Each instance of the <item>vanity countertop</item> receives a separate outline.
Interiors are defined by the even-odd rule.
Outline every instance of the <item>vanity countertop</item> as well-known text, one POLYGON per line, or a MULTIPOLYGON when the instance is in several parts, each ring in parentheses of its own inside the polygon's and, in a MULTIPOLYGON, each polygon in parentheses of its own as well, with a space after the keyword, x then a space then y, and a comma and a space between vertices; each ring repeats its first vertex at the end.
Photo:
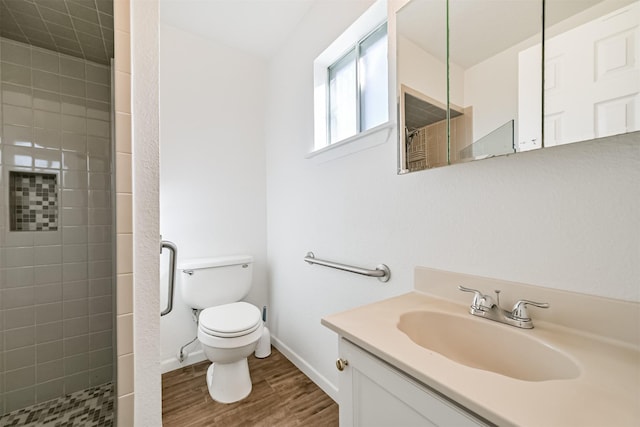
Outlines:
POLYGON ((635 344, 561 326, 542 320, 536 321, 534 329, 524 330, 497 323, 498 328, 511 328, 526 334, 530 334, 571 357, 580 368, 581 374, 575 379, 540 381, 523 381, 486 371, 465 366, 418 345, 396 327, 403 313, 422 310, 436 311, 459 315, 467 314, 479 322, 491 322, 468 314, 468 305, 419 292, 406 294, 322 318, 322 324, 359 346, 479 415, 498 425, 539 426, 634 426, 640 425, 640 348, 635 344))

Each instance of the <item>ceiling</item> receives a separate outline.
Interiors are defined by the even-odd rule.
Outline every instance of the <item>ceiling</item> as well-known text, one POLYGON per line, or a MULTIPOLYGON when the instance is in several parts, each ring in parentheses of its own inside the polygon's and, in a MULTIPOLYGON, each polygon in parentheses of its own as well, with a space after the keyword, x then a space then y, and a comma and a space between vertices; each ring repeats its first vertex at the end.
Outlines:
POLYGON ((0 0, 0 36, 66 54, 103 64, 108 64, 113 56, 114 47, 113 38, 113 0, 0 0))
POLYGON ((160 19, 162 23, 220 42, 230 47, 265 58, 272 56, 283 44, 315 2, 317 0, 160 0, 160 19))

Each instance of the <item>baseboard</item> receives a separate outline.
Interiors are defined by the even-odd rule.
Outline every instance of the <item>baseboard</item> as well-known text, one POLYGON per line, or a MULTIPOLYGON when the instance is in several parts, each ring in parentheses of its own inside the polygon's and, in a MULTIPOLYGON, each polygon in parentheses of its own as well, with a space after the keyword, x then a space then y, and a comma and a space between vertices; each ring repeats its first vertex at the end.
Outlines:
POLYGON ((276 337, 272 335, 271 337, 272 345, 277 348, 280 352, 317 385, 332 399, 336 402, 338 402, 338 388, 336 387, 310 365, 296 353, 276 337))
POLYGON ((202 361, 206 360, 206 357, 202 349, 189 353, 183 362, 178 361, 177 357, 166 359, 161 362, 161 372, 162 374, 188 366, 202 361))

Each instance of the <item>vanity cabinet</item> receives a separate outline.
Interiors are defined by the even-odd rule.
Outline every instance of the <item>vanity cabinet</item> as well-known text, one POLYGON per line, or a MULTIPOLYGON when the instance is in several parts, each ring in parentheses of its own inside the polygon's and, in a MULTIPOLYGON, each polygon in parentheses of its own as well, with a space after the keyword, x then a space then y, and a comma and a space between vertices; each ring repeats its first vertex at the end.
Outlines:
POLYGON ((339 345, 340 358, 337 363, 342 371, 339 376, 339 415, 341 427, 353 427, 426 426, 486 426, 490 424, 448 399, 442 396, 380 359, 345 339, 341 337, 339 345))

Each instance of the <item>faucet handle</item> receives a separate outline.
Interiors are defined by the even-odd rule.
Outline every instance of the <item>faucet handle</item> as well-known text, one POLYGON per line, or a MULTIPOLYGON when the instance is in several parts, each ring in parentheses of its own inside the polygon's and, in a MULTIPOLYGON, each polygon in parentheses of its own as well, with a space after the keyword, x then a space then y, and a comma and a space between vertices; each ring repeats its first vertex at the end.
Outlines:
POLYGON ((526 306, 531 305, 540 308, 549 308, 550 305, 547 303, 541 303, 528 300, 520 300, 515 303, 512 312, 512 317, 519 319, 530 319, 526 306))
POLYGON ((461 291, 474 293, 474 296, 471 307, 477 309, 481 309, 490 308, 494 305, 493 300, 490 296, 482 294, 479 290, 469 288, 459 285, 458 288, 461 291))

